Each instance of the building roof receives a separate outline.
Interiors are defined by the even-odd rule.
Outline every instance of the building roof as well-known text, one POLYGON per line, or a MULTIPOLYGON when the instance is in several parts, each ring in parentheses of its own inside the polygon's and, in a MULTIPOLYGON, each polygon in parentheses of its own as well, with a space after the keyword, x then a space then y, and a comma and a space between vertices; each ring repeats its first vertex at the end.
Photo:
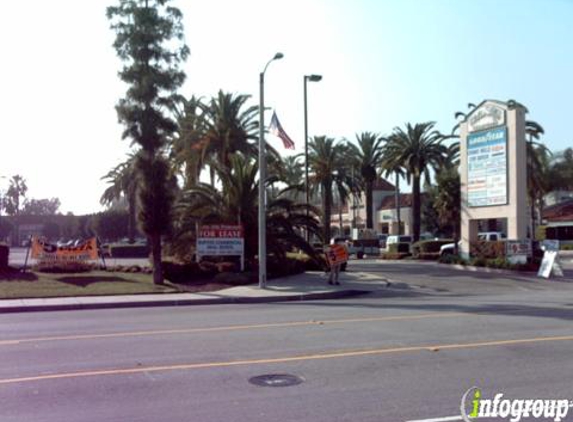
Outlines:
POLYGON ((395 189, 395 186, 386 180, 387 179, 380 178, 374 182, 373 186, 373 190, 382 191, 392 191, 392 193, 395 189))
MULTIPOLYGON (((385 210, 392 210, 396 208, 396 203, 394 194, 383 198, 380 204, 377 209, 378 211, 385 210)), ((413 195, 410 193, 406 194, 400 194, 400 201, 399 199, 400 208, 405 208, 412 207, 412 200, 413 195)), ((426 193, 421 193, 421 200, 423 202, 427 195, 426 193)))
POLYGON ((554 222, 573 221, 573 198, 554 205, 547 207, 543 210, 543 218, 549 222, 554 222))

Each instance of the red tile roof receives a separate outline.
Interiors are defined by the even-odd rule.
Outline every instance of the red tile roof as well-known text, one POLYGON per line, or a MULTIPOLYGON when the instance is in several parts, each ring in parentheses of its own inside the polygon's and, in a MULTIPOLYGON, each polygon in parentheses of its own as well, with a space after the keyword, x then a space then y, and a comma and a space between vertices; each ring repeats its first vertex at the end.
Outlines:
MULTIPOLYGON (((380 204, 377 209, 378 211, 383 210, 396 209, 396 203, 394 195, 390 195, 383 198, 380 204)), ((406 194, 400 194, 400 198, 399 202, 400 204, 400 208, 407 208, 412 206, 412 193, 406 194)), ((427 193, 421 193, 421 201, 423 202, 425 200, 427 193)))
POLYGON ((573 199, 571 199, 549 207, 546 207, 543 211, 543 219, 552 222, 573 221, 573 199))

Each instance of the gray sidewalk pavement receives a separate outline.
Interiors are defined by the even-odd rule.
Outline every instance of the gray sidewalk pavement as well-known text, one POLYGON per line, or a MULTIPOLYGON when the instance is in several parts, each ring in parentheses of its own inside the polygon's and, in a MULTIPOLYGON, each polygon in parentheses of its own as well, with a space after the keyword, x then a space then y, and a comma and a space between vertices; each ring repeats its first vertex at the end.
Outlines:
POLYGON ((263 303, 284 301, 303 300, 333 299, 360 295, 385 289, 389 285, 388 281, 378 275, 362 272, 341 272, 340 277, 340 285, 327 285, 327 274, 319 272, 310 272, 303 274, 277 279, 269 280, 265 289, 259 289, 257 285, 239 286, 213 292, 195 293, 175 293, 108 296, 93 296, 50 298, 12 299, 0 299, 0 313, 52 311, 141 307, 177 306, 243 303, 263 303))

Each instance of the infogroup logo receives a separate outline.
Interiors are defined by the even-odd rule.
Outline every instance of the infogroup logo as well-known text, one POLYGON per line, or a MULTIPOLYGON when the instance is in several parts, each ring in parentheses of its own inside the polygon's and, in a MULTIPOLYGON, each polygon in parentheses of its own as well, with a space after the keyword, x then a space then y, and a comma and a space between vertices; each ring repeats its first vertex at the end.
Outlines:
POLYGON ((460 408, 462 419, 467 422, 481 418, 498 418, 505 419, 509 418, 509 422, 518 422, 525 418, 533 418, 543 420, 551 420, 555 422, 560 422, 567 416, 569 409, 573 407, 573 403, 567 399, 510 399, 504 398, 504 393, 496 393, 491 400, 483 397, 482 390, 477 387, 472 387, 463 394, 460 408))

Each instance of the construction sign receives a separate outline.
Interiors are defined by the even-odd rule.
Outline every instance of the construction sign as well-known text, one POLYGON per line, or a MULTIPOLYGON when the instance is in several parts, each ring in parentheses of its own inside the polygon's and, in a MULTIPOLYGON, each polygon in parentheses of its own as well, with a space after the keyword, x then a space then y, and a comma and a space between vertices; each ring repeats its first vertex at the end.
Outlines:
POLYGON ((94 237, 82 242, 75 246, 59 246, 55 244, 52 244, 38 237, 33 237, 31 244, 31 257, 40 261, 47 262, 74 262, 92 260, 98 260, 98 254, 97 239, 94 237))
POLYGON ((327 247, 326 250, 326 255, 327 261, 330 267, 344 263, 348 261, 349 255, 347 250, 345 246, 340 244, 335 244, 327 247))

